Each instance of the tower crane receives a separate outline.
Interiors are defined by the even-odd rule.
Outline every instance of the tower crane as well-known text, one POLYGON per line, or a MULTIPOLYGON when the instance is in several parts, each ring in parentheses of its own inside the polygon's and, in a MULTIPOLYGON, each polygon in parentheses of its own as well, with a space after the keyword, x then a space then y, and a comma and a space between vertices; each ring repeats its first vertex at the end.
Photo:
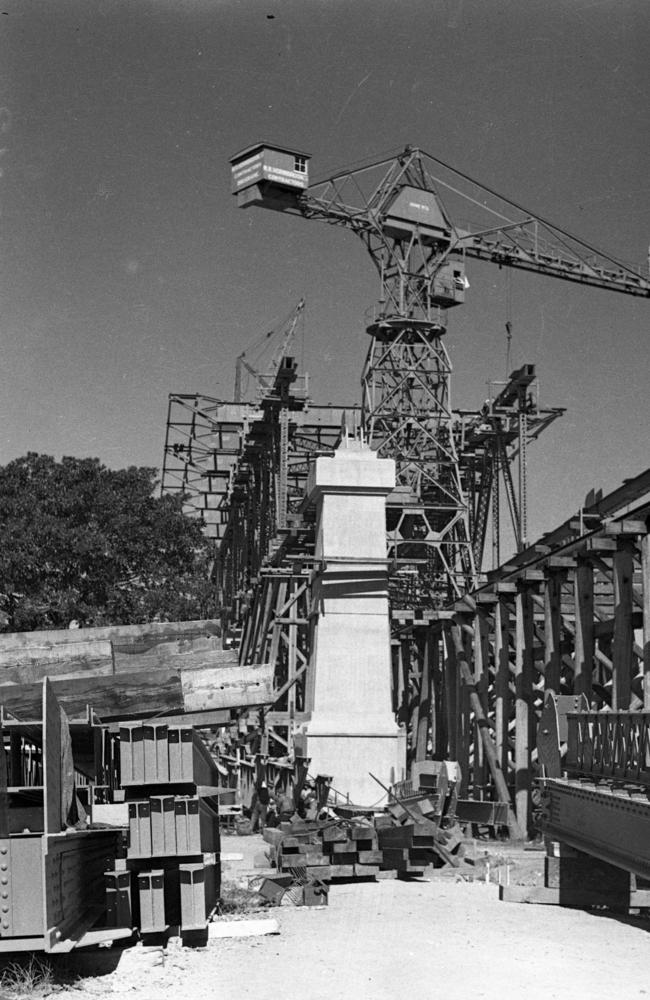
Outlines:
POLYGON ((261 372, 252 365, 247 357, 251 347, 240 353, 236 360, 234 397, 236 403, 240 403, 242 399, 242 369, 246 370, 251 376, 257 380, 259 391, 261 395, 272 386, 283 360, 286 356, 293 340, 296 328, 305 306, 304 298, 301 298, 287 320, 282 323, 280 327, 269 331, 255 341, 252 347, 256 348, 282 333, 282 338, 272 357, 269 367, 268 372, 261 372))
POLYGON ((482 546, 472 536, 472 520, 485 538, 484 507, 473 517, 465 493, 449 393, 451 366, 443 340, 447 325, 447 311, 463 302, 468 286, 464 265, 468 257, 635 296, 650 297, 649 279, 416 147, 408 146, 395 156, 309 184, 307 154, 260 141, 231 158, 234 193, 241 208, 256 205, 350 229, 362 240, 380 276, 380 295, 373 321, 368 327, 370 341, 362 376, 362 418, 367 440, 380 455, 396 459, 398 486, 387 502, 388 548, 397 570, 418 575, 421 596, 435 605, 460 594, 476 582, 476 561, 482 546))

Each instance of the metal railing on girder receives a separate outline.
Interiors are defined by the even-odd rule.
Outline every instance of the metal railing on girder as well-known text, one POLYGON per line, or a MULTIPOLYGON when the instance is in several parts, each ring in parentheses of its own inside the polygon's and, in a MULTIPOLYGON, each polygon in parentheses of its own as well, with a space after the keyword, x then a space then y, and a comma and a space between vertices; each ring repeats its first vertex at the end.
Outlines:
POLYGON ((568 713, 568 743, 565 767, 570 777, 586 777, 594 779, 616 779, 650 788, 650 711, 639 711, 591 712, 568 713))

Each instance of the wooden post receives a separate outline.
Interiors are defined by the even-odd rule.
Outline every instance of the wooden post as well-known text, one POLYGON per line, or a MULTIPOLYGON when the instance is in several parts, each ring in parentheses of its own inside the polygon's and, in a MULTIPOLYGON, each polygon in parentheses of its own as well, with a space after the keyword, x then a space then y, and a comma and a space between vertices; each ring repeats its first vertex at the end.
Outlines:
POLYGON ((406 730, 408 723, 409 664, 410 660, 410 644, 408 639, 402 638, 400 642, 399 665, 398 692, 398 710, 397 719, 398 723, 404 725, 406 730))
POLYGON ((431 712, 431 639, 430 629, 428 628, 418 644, 422 662, 418 708, 417 729, 415 747, 415 761, 427 760, 427 749, 430 726, 431 712))
POLYGON ((445 630, 445 658, 444 662, 445 678, 445 698, 447 721, 447 727, 448 747, 447 752, 449 760, 456 760, 458 751, 458 729, 457 725, 458 715, 457 663, 456 658, 456 648, 449 630, 445 630))
MULTIPOLYGON (((470 704, 480 731, 485 750, 489 768, 493 778, 497 795, 499 800, 510 803, 510 798, 506 781, 499 765, 495 748, 485 716, 473 680, 466 658, 459 627, 453 624, 446 635, 449 640, 449 645, 453 645, 458 658, 459 667, 458 672, 463 684, 467 686, 469 694, 470 704)), ((520 840, 523 834, 512 808, 508 809, 508 824, 511 836, 520 840)))
POLYGON ((644 710, 650 710, 650 534, 646 534, 641 540, 642 556, 642 582, 643 604, 643 648, 644 654, 643 669, 644 673, 643 696, 644 710))
POLYGON ((592 696, 592 684, 594 665, 594 606, 593 565, 586 560, 578 559, 574 574, 575 635, 574 644, 574 695, 584 694, 590 704, 592 696))
MULTIPOLYGON (((485 614, 477 607, 474 619, 474 683, 485 716, 487 716, 487 696, 489 659, 488 658, 488 628, 485 614)), ((474 798, 480 798, 478 791, 486 785, 486 770, 485 753, 478 726, 475 720, 474 727, 474 749, 473 772, 474 798)))
POLYGON ((445 711, 444 680, 444 673, 441 658, 442 632, 438 630, 434 632, 431 630, 430 668, 432 683, 432 746, 434 759, 444 759, 447 743, 447 728, 445 711))
MULTIPOLYGON (((295 685, 297 662, 298 624, 297 626, 298 608, 296 594, 300 586, 301 580, 293 578, 289 586, 293 599, 289 609, 289 617, 291 624, 288 625, 287 674, 287 682, 291 685, 288 690, 287 695, 288 700, 287 705, 289 737, 293 733, 296 710, 296 689, 295 685)), ((279 603, 282 608, 283 600, 287 587, 285 583, 285 590, 280 589, 279 603)))
POLYGON ((613 556, 614 584, 614 630, 612 646, 613 675, 612 680, 612 710, 629 710, 631 695, 631 685, 634 659, 633 648, 634 638, 632 622, 633 601, 632 597, 633 575, 633 551, 631 542, 621 541, 613 556))
MULTIPOLYGON (((471 710, 468 690, 466 685, 461 682, 460 674, 457 669, 458 701, 458 746, 457 751, 461 777, 460 790, 461 797, 466 797, 469 781, 470 759, 470 750, 472 726, 471 710)), ((473 665, 472 659, 473 639, 470 631, 463 631, 465 659, 472 671, 473 665)))
POLYGON ((399 640, 394 637, 391 641, 391 666, 392 670, 391 679, 391 701, 393 713, 397 716, 401 705, 401 680, 402 676, 401 657, 401 644, 399 640))
POLYGON ((534 654, 533 649, 534 631, 533 608, 529 585, 521 584, 516 595, 515 707, 515 805, 518 824, 527 835, 530 829, 531 755, 533 744, 531 738, 534 718, 533 689, 534 654))
POLYGON ((407 702, 408 752, 408 767, 415 759, 419 713, 419 703, 421 672, 415 664, 415 660, 419 656, 420 650, 413 634, 411 634, 408 647, 409 653, 405 678, 405 691, 407 702))
POLYGON ((500 596, 495 608, 495 641, 494 648, 496 677, 495 682, 495 731, 497 756, 502 771, 507 777, 508 769, 508 728, 510 712, 510 692, 509 683, 510 677, 509 654, 509 623, 510 615, 504 597, 500 596))
POLYGON ((544 658, 544 668, 545 690, 551 689, 559 695, 561 676, 561 588, 564 572, 547 568, 545 572, 544 591, 544 617, 545 621, 544 636, 545 643, 544 658))

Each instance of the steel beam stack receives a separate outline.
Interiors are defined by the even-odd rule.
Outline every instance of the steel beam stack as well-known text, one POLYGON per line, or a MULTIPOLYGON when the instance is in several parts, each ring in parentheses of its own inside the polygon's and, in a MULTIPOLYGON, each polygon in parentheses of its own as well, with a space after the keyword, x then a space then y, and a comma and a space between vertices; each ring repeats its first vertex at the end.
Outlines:
POLYGON ((128 807, 128 845, 126 857, 117 861, 114 873, 109 876, 115 916, 123 920, 127 914, 129 892, 132 900, 131 920, 138 924, 142 933, 162 933, 172 926, 179 926, 183 934, 204 930, 218 900, 220 876, 219 859, 219 821, 215 763, 194 729, 190 726, 140 723, 131 723, 120 726, 120 759, 121 781, 128 807))

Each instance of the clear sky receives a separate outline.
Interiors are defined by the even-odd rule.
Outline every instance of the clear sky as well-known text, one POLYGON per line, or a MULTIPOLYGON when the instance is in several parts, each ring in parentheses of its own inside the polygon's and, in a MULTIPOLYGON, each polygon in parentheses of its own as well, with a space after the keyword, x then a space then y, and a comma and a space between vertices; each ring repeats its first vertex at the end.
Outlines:
MULTIPOLYGON (((235 357, 247 344, 288 314, 301 296, 306 297, 304 357, 315 402, 356 403, 366 345, 365 314, 379 293, 373 266, 352 233, 258 209, 238 210, 230 193, 229 156, 261 138, 307 150, 314 180, 363 159, 414 144, 624 261, 646 266, 650 239, 648 93, 650 89, 650 6, 643 0, 114 0, 0 0, 1 331, 2 335, 0 464, 29 451, 98 457, 110 466, 161 465, 169 391, 232 397, 235 357)), ((569 411, 530 451, 531 537, 574 512, 592 485, 610 489, 649 466, 648 301, 468 261, 469 302, 451 313, 447 342, 454 367, 453 402, 457 407, 478 407, 487 395, 486 382, 505 375, 506 319, 513 324, 512 365, 537 364, 543 402, 569 411)))

